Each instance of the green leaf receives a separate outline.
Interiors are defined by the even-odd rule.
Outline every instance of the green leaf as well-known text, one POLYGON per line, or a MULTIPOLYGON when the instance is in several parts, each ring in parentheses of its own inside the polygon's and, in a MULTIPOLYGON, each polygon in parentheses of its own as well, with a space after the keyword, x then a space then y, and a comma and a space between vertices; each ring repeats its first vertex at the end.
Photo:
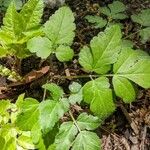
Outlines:
POLYGON ((76 138, 73 144, 72 150, 101 150, 100 141, 99 137, 95 134, 97 133, 93 133, 88 131, 81 131, 76 138))
POLYGON ((8 51, 4 48, 1 46, 0 47, 0 57, 5 57, 8 53, 8 51))
POLYGON ((108 16, 112 15, 111 14, 110 9, 107 7, 102 7, 101 9, 100 7, 100 12, 105 15, 108 16))
POLYGON ((43 9, 44 7, 43 0, 28 0, 28 1, 23 7, 20 13, 23 18, 24 18, 25 26, 25 30, 29 30, 36 27, 40 25, 42 14, 43 16, 43 9))
POLYGON ((123 13, 120 13, 112 15, 112 18, 115 19, 122 20, 127 18, 129 17, 125 14, 123 13))
POLYGON ((59 102, 51 100, 47 100, 47 101, 42 102, 39 107, 40 113, 40 123, 42 130, 44 134, 48 133, 51 129, 52 130, 55 125, 59 120, 62 116, 63 118, 64 113, 68 111, 69 107, 69 105, 67 101, 66 100, 62 100, 59 102))
POLYGON ((110 7, 111 14, 117 14, 126 10, 126 8, 124 4, 122 2, 118 1, 114 1, 113 3, 108 5, 109 9, 110 7))
POLYGON ((94 24, 94 27, 97 28, 102 28, 106 26, 107 22, 107 20, 106 20, 101 17, 97 16, 88 15, 84 18, 87 19, 88 22, 94 24))
POLYGON ((32 98, 29 98, 25 99, 25 100, 22 105, 21 113, 17 116, 17 121, 16 123, 18 127, 22 130, 26 131, 30 131, 33 127, 38 121, 39 115, 39 111, 38 106, 39 108, 39 102, 36 100, 32 98))
POLYGON ((0 138, 0 144, 1 150, 4 150, 5 144, 5 140, 1 135, 0 138))
POLYGON ((141 24, 142 26, 146 26, 149 27, 150 25, 150 19, 149 15, 150 13, 150 9, 144 9, 146 10, 142 10, 141 13, 140 13, 136 15, 132 15, 131 18, 134 22, 141 24))
POLYGON ((3 23, 2 30, 7 33, 14 37, 14 38, 18 38, 21 34, 22 30, 24 27, 24 22, 21 16, 16 10, 14 2, 12 2, 7 10, 6 14, 3 20, 3 23))
POLYGON ((74 123, 70 121, 71 122, 64 122, 60 127, 59 132, 56 137, 55 139, 56 149, 57 150, 69 150, 71 146, 73 141, 74 141, 75 137, 76 136, 78 132, 77 128, 74 124, 74 123))
POLYGON ((74 30, 75 30, 74 17, 72 12, 69 7, 64 6, 64 7, 59 8, 55 13, 55 14, 50 17, 49 21, 46 22, 44 26, 44 31, 47 37, 50 39, 54 46, 58 44, 60 45, 63 44, 67 45, 71 45, 73 41, 75 35, 74 30))
POLYGON ((22 135, 18 137, 17 141, 18 145, 24 148, 25 149, 36 149, 36 147, 32 142, 32 140, 30 136, 29 136, 22 135))
POLYGON ((77 103, 80 104, 80 103, 83 99, 82 91, 82 87, 79 83, 75 82, 73 82, 73 83, 69 85, 69 89, 71 93, 68 99, 71 105, 72 104, 73 105, 77 103))
POLYGON ((31 51, 29 52, 36 53, 37 56, 42 58, 45 59, 51 54, 52 50, 52 45, 51 41, 47 38, 46 37, 42 37, 38 36, 40 37, 35 37, 29 40, 27 44, 27 48, 31 51))
POLYGON ((57 59, 61 62, 68 61, 72 60, 74 54, 73 49, 72 49, 68 46, 60 45, 56 50, 56 55, 57 59))
POLYGON ((114 76, 113 79, 113 84, 116 95, 122 98, 125 103, 129 103, 135 100, 136 96, 136 92, 131 82, 127 79, 122 77, 114 76))
POLYGON ((89 130, 94 130, 100 126, 100 119, 97 117, 90 115, 89 115, 86 113, 82 113, 82 115, 81 113, 77 119, 77 123, 79 127, 81 130, 86 130, 84 129, 89 130))
POLYGON ((139 50, 133 50, 129 48, 130 49, 123 49, 119 57, 117 62, 115 63, 113 67, 113 71, 115 74, 115 76, 122 77, 126 78, 134 82, 140 86, 142 86, 144 88, 150 88, 150 56, 144 52, 139 50))
POLYGON ((122 46, 120 47, 125 48, 133 48, 134 44, 132 41, 128 40, 122 40, 122 46))
POLYGON ((69 89, 71 92, 72 93, 78 93, 82 87, 82 85, 77 82, 73 82, 73 83, 69 85, 69 89))
POLYGON ((93 71, 99 74, 103 74, 109 71, 110 69, 110 65, 116 62, 117 61, 118 53, 120 52, 120 48, 121 32, 119 26, 112 26, 106 30, 105 31, 104 33, 100 33, 97 37, 94 37, 90 43, 90 47, 92 48, 85 47, 82 49, 79 55, 79 63, 83 66, 85 70, 92 71, 93 71))
POLYGON ((51 96, 53 100, 57 101, 62 97, 64 93, 62 89, 63 88, 61 88, 55 84, 53 83, 49 83, 51 84, 44 84, 42 87, 47 90, 51 93, 51 96))
POLYGON ((109 87, 110 87, 110 85, 107 78, 103 77, 102 77, 95 80, 90 81, 85 84, 83 88, 83 93, 84 101, 90 104, 90 108, 93 113, 94 111, 94 114, 98 115, 101 119, 105 119, 107 117, 115 110, 115 106, 113 102, 112 91, 109 87))
POLYGON ((0 100, 0 115, 5 115, 7 112, 7 110, 10 106, 10 101, 8 100, 0 100))
POLYGON ((142 42, 143 43, 147 43, 145 42, 150 41, 150 27, 147 27, 141 30, 140 31, 139 35, 141 36, 142 42))

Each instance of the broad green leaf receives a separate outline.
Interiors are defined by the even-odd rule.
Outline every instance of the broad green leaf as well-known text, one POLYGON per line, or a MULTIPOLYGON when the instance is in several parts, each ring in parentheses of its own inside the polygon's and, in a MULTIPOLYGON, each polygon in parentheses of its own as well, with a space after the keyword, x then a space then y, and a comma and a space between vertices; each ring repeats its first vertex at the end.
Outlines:
POLYGON ((25 95, 25 93, 21 94, 20 94, 17 99, 15 104, 17 104, 15 105, 19 108, 17 109, 20 109, 23 103, 25 95))
POLYGON ((74 142, 75 136, 76 136, 78 132, 77 128, 74 124, 74 123, 70 121, 71 122, 64 122, 60 127, 59 132, 56 137, 55 139, 56 149, 57 150, 69 150, 72 145, 73 140, 74 142))
POLYGON ((32 142, 32 141, 31 137, 23 135, 22 135, 18 137, 17 142, 19 145, 25 149, 36 149, 36 147, 32 142))
POLYGON ((54 46, 58 45, 56 44, 62 45, 60 44, 70 45, 72 44, 74 36, 75 36, 74 29, 75 31, 74 17, 72 12, 69 7, 68 7, 65 6, 60 8, 55 12, 56 13, 49 18, 49 21, 46 22, 44 26, 44 31, 47 37, 50 39, 54 46))
POLYGON ((49 83, 51 84, 48 83, 46 85, 45 83, 42 87, 47 90, 51 93, 51 96, 53 100, 57 101, 62 97, 64 92, 63 92, 62 88, 53 83, 49 83))
POLYGON ((72 93, 78 93, 82 87, 82 85, 77 82, 73 82, 73 83, 69 85, 69 89, 71 92, 72 93))
POLYGON ((9 34, 15 38, 19 38, 17 37, 21 36, 22 31, 24 27, 24 22, 22 17, 16 10, 14 2, 12 2, 7 10, 7 11, 3 20, 3 24, 2 29, 3 31, 9 34))
POLYGON ((47 100, 47 101, 42 102, 39 107, 40 113, 40 125, 44 134, 48 133, 51 129, 52 130, 55 125, 59 120, 62 116, 63 118, 64 113, 68 111, 69 107, 69 105, 67 101, 66 100, 62 100, 58 102, 56 101, 51 100, 47 100))
POLYGON ((114 76, 113 79, 113 84, 115 92, 118 97, 122 98, 125 103, 129 103, 135 100, 136 96, 136 92, 131 82, 127 79, 122 77, 114 76))
POLYGON ((39 102, 36 100, 32 98, 27 98, 22 104, 22 108, 20 113, 17 117, 17 121, 16 123, 19 128, 20 129, 26 131, 30 131, 33 127, 38 121, 39 115, 39 111, 38 106, 39 108, 39 102))
POLYGON ((40 21, 41 23, 41 18, 43 14, 43 9, 44 7, 43 0, 28 0, 28 1, 23 7, 20 13, 24 19, 25 25, 25 30, 28 30, 36 27, 39 26, 40 21))
POLYGON ((85 69, 89 71, 93 71, 99 74, 103 74, 109 71, 110 69, 110 65, 116 62, 118 57, 118 53, 120 52, 120 48, 121 44, 120 45, 121 37, 121 32, 119 26, 111 26, 110 28, 106 29, 104 33, 100 33, 98 36, 94 37, 90 43, 90 47, 92 48, 85 47, 82 49, 79 55, 79 62, 84 68, 85 69))
POLYGON ((106 26, 107 22, 107 20, 106 20, 101 17, 97 16, 88 15, 84 18, 87 19, 88 22, 93 24, 95 28, 102 28, 106 26))
POLYGON ((128 79, 134 82, 140 86, 144 88, 150 88, 150 56, 146 53, 142 51, 138 50, 133 50, 129 48, 130 49, 123 49, 119 57, 117 62, 115 63, 113 67, 113 71, 115 74, 115 76, 123 77, 128 79))
POLYGON ((118 1, 114 1, 113 3, 108 5, 109 9, 110 7, 111 14, 117 14, 121 12, 125 11, 126 7, 125 6, 122 2, 118 1))
POLYGON ((104 119, 110 115, 115 109, 115 106, 113 102, 112 91, 109 87, 110 87, 110 85, 107 78, 103 77, 102 77, 95 80, 90 81, 85 84, 83 88, 83 93, 84 101, 90 104, 90 108, 93 113, 97 115, 102 119, 104 119))
POLYGON ((31 51, 29 52, 36 53, 37 56, 42 58, 45 59, 51 54, 52 50, 52 44, 50 40, 48 38, 44 37, 35 37, 31 39, 30 39, 27 44, 27 48, 31 51))
POLYGON ((147 43, 145 42, 150 41, 150 27, 147 27, 141 30, 140 31, 139 35, 141 36, 142 42, 143 43, 147 43))
POLYGON ((56 56, 57 58, 60 62, 69 61, 72 59, 74 54, 73 49, 68 46, 60 45, 56 50, 56 56))
POLYGON ((101 150, 100 141, 99 137, 96 135, 97 134, 92 132, 86 131, 81 131, 76 138, 73 144, 72 150, 101 150))
POLYGON ((144 9, 146 10, 142 10, 141 13, 140 13, 136 15, 132 15, 131 18, 134 22, 141 24, 142 26, 146 26, 149 27, 150 25, 150 19, 149 15, 150 13, 150 9, 144 9))
POLYGON ((17 145, 16 144, 16 139, 12 137, 12 138, 9 139, 5 144, 4 150, 16 150, 17 145))
POLYGON ((84 129, 89 130, 94 130, 100 126, 100 119, 97 117, 90 115, 89 115, 86 113, 82 113, 82 115, 81 113, 77 119, 77 123, 81 130, 86 130, 84 129))

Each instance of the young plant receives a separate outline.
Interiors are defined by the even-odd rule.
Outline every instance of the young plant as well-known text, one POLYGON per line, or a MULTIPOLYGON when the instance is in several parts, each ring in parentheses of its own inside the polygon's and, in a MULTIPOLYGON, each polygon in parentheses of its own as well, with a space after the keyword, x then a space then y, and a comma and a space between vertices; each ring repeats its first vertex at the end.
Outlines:
POLYGON ((32 53, 36 53, 36 55, 44 59, 48 57, 51 53, 55 53, 58 60, 62 62, 71 60, 73 56, 73 51, 70 47, 73 41, 75 35, 74 30, 75 30, 74 17, 72 12, 69 7, 64 6, 57 10, 54 15, 52 15, 49 19, 44 25, 43 32, 44 30, 45 36, 43 36, 35 37, 28 41, 27 46, 27 47, 32 53))
POLYGON ((144 88, 150 88, 150 56, 143 51, 139 50, 134 50, 128 47, 121 47, 121 32, 119 26, 115 25, 108 28, 103 32, 99 34, 90 41, 90 47, 84 46, 79 55, 79 62, 84 69, 97 74, 92 76, 98 79, 93 79, 91 74, 92 80, 86 83, 83 87, 83 98, 86 103, 90 104, 90 108, 93 113, 103 119, 109 116, 115 109, 115 105, 113 99, 113 91, 115 92, 116 96, 122 98, 125 103, 130 103, 136 99, 136 93, 135 84, 136 84, 144 88), (109 78, 107 77, 112 77, 112 81, 113 89, 110 86, 109 78))
POLYGON ((34 149, 38 148, 33 144, 31 137, 31 131, 25 131, 19 130, 15 123, 16 119, 16 117, 20 111, 20 108, 22 104, 24 98, 24 94, 23 94, 19 96, 18 99, 15 104, 11 103, 10 104, 10 100, 1 100, 0 103, 0 144, 1 150, 21 150, 34 149))
MULTIPOLYGON (((50 97, 49 97, 45 100, 40 103, 36 100, 32 98, 28 98, 23 101, 20 112, 17 118, 16 124, 19 129, 23 131, 31 131, 32 140, 36 147, 37 148, 43 150, 49 149, 62 150, 68 150, 72 149, 73 150, 80 149, 85 150, 89 149, 98 150, 100 149, 100 140, 96 133, 92 132, 94 130, 100 126, 101 120, 97 117, 95 117, 86 113, 81 113, 77 118, 77 119, 74 118, 72 113, 70 110, 70 105, 69 100, 68 98, 64 98, 64 93, 62 89, 58 86, 56 84, 50 83, 52 84, 46 84, 42 87, 44 88, 50 92, 50 97), (66 114, 70 115, 70 119, 72 119, 72 121, 62 122, 59 120, 66 114)), ((70 87, 72 92, 77 93, 81 87, 79 87, 79 84, 75 83, 70 87)), ((79 103, 80 99, 78 102, 79 103)))
POLYGON ((150 18, 149 13, 150 15, 150 9, 147 9, 143 10, 138 14, 137 15, 135 14, 131 16, 131 18, 133 21, 134 22, 135 22, 141 25, 141 28, 139 32, 140 38, 141 36, 142 43, 145 43, 150 40, 150 18))
POLYGON ((108 26, 113 24, 118 20, 122 20, 128 18, 128 17, 125 13, 126 8, 124 4, 122 2, 118 1, 114 1, 112 4, 108 4, 108 8, 107 6, 105 7, 101 7, 100 9, 100 13, 106 16, 107 17, 106 19, 100 16, 96 16, 88 15, 85 17, 88 21, 90 23, 94 24, 94 27, 97 28, 102 28, 106 26, 106 25, 108 26))
POLYGON ((30 51, 26 48, 26 44, 29 39, 35 36, 41 35, 42 33, 40 26, 41 17, 43 12, 43 0, 28 0, 28 2, 24 5, 20 11, 19 13, 16 9, 16 7, 14 1, 10 4, 3 20, 3 24, 0 30, 0 57, 6 56, 7 55, 11 55, 15 56, 19 58, 23 58, 28 56, 31 55, 30 51))

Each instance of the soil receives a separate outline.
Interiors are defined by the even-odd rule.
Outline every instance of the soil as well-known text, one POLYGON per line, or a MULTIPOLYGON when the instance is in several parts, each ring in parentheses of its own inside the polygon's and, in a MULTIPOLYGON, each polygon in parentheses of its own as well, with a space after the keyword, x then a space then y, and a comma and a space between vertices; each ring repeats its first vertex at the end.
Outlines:
MULTIPOLYGON (((114 0, 102 0, 104 1, 96 0, 66 0, 66 4, 70 6, 75 15, 76 31, 76 36, 73 43, 72 47, 75 52, 75 56, 72 62, 66 63, 62 63, 58 62, 54 56, 50 58, 43 62, 38 58, 32 56, 26 59, 22 60, 21 70, 21 74, 24 75, 34 70, 38 70, 46 65, 50 66, 48 75, 47 73, 33 82, 29 82, 27 86, 25 84, 17 86, 13 86, 13 90, 11 87, 9 94, 6 96, 9 98, 15 99, 19 93, 25 92, 27 96, 31 96, 38 99, 42 99, 43 95, 43 91, 41 87, 42 84, 48 81, 56 83, 64 88, 67 93, 68 90, 68 86, 71 82, 76 81, 83 84, 89 79, 70 79, 62 78, 62 76, 66 76, 67 73, 71 76, 74 76, 86 74, 78 64, 78 54, 83 45, 88 45, 91 39, 101 31, 105 29, 95 29, 83 18, 87 15, 95 15, 99 14, 99 10, 100 6, 105 6, 114 0), (58 78, 54 78, 54 76, 58 76, 58 78)), ((146 90, 139 88, 139 92, 137 98, 135 102, 129 105, 123 103, 118 99, 117 105, 117 109, 114 114, 107 119, 103 124, 96 132, 102 139, 103 150, 150 150, 150 89, 146 90)), ((134 42, 134 48, 141 49, 149 53, 150 55, 150 42, 145 43, 147 44, 142 44, 138 35, 139 34, 131 34, 138 30, 139 26, 132 22, 130 18, 128 18, 122 22, 124 26, 124 36, 134 42)), ((150 8, 150 0, 122 0, 127 7, 127 14, 130 16, 131 14, 140 12, 143 8, 150 8)), ((44 13, 42 22, 44 23, 51 15, 57 8, 52 9, 45 7, 44 13)), ((85 111, 89 111, 86 107, 80 108, 80 106, 74 106, 74 113, 76 114, 80 110, 85 111)), ((12 64, 9 63, 9 59, 5 58, 0 61, 1 64, 11 67, 12 64)), ((3 81, 0 85, 8 84, 5 79, 1 77, 0 80, 3 81)), ((0 20, 2 20, 3 12, 0 16, 0 20)))

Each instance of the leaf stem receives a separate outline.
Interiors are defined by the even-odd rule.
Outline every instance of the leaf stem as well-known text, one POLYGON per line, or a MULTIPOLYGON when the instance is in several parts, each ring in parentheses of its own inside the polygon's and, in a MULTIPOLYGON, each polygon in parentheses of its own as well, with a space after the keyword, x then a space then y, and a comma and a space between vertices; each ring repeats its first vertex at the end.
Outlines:
POLYGON ((55 78, 61 78, 68 79, 66 78, 70 79, 81 78, 90 78, 103 77, 112 77, 115 75, 113 74, 107 74, 105 75, 87 75, 73 76, 63 76, 57 75, 52 77, 55 78))
POLYGON ((74 117, 73 116, 72 112, 70 111, 69 110, 69 114, 71 118, 73 121, 73 122, 77 128, 80 133, 81 131, 81 130, 76 121, 74 117))

